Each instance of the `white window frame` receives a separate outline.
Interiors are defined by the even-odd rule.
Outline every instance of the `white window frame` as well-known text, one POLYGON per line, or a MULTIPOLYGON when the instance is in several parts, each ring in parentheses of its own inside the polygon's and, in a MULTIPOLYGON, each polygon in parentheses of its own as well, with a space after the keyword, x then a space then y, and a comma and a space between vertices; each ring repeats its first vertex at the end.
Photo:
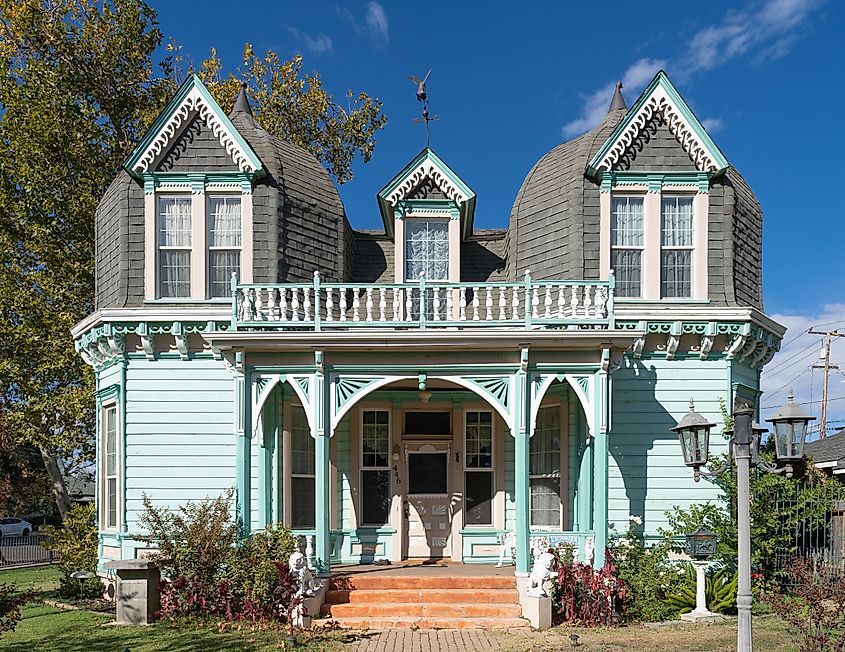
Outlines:
POLYGON ((625 298, 642 298, 644 289, 645 263, 646 255, 645 251, 646 237, 645 200, 642 194, 628 193, 624 194, 621 193, 612 195, 611 202, 611 230, 610 259, 613 260, 613 251, 640 251, 640 276, 639 283, 640 291, 639 295, 625 298), (643 241, 643 245, 617 245, 612 243, 613 200, 621 200, 623 199, 628 200, 629 204, 632 199, 640 201, 643 205, 643 226, 642 231, 643 241))
POLYGON ((568 445, 568 426, 565 422, 565 415, 560 402, 544 402, 539 408, 535 418, 538 418, 541 411, 547 409, 556 410, 558 414, 560 450, 558 451, 559 459, 559 470, 557 474, 534 474, 530 473, 531 444, 536 436, 536 421, 534 433, 529 444, 529 467, 528 471, 529 483, 529 527, 534 530, 541 531, 564 531, 568 527, 566 509, 568 498, 568 484, 566 464, 568 460, 566 448, 568 445), (558 526, 533 524, 531 505, 531 481, 537 479, 551 479, 558 480, 559 511, 558 526), (563 432, 567 433, 566 438, 563 432))
POLYGON ((464 500, 466 496, 466 473, 489 473, 492 493, 490 500, 491 504, 491 512, 490 523, 484 524, 466 522, 468 510, 465 504, 462 510, 465 528, 470 529, 474 528, 487 529, 494 527, 497 520, 497 508, 496 495, 497 491, 496 476, 497 459, 496 454, 496 414, 494 410, 480 407, 468 407, 463 410, 463 458, 462 481, 464 500), (489 468, 468 466, 469 455, 467 441, 468 417, 469 413, 485 413, 490 415, 490 448, 491 464, 489 468))
POLYGON ((192 205, 190 195, 179 193, 162 193, 157 195, 155 200, 156 210, 155 220, 156 224, 155 240, 156 248, 155 268, 156 280, 156 297, 174 301, 189 299, 194 295, 194 274, 193 269, 196 257, 194 243, 195 238, 194 233, 195 226, 194 221, 193 206, 191 212, 191 229, 189 233, 191 241, 190 245, 162 245, 162 207, 165 201, 172 200, 187 200, 192 205), (163 258, 162 251, 186 251, 190 257, 188 289, 188 295, 184 297, 165 297, 163 290, 163 275, 162 270, 163 258))
POLYGON ((212 276, 211 272, 212 252, 216 251, 227 252, 238 252, 238 278, 241 279, 243 266, 244 222, 243 216, 244 198, 242 194, 215 192, 206 196, 205 218, 206 232, 206 241, 207 245, 205 255, 206 277, 206 294, 209 299, 228 299, 232 297, 224 295, 215 297, 212 290, 212 276), (214 199, 222 199, 226 200, 237 199, 240 205, 240 246, 214 246, 210 245, 212 228, 211 220, 212 216, 211 205, 214 199))
POLYGON ((100 501, 100 530, 105 531, 119 531, 122 524, 122 491, 121 462, 122 457, 120 411, 117 401, 113 399, 101 403, 99 416, 101 437, 100 448, 100 485, 99 489, 100 501), (114 475, 107 474, 108 464, 108 415, 111 411, 114 415, 114 475), (113 524, 109 520, 109 503, 110 493, 108 488, 110 480, 114 480, 115 518, 113 524))
POLYGON ((146 302, 179 303, 201 301, 228 303, 232 300, 227 297, 212 298, 210 289, 208 234, 208 196, 239 196, 241 200, 241 246, 239 283, 251 283, 253 279, 253 204, 252 193, 238 185, 207 182, 198 184, 180 183, 167 184, 166 189, 145 190, 145 231, 144 236, 145 264, 144 281, 146 302), (159 263, 159 199, 165 197, 190 197, 192 227, 190 296, 179 298, 162 297, 159 263))
POLYGON ((600 279, 607 280, 611 267, 611 215, 613 198, 638 195, 643 197, 644 211, 644 250, 642 256, 642 292, 639 298, 616 297, 617 303, 634 302, 658 302, 662 301, 700 303, 709 301, 708 243, 709 193, 700 190, 697 184, 673 183, 664 186, 650 187, 645 181, 641 184, 626 184, 622 186, 611 186, 609 191, 602 190, 600 194, 600 279), (668 197, 689 196, 693 197, 693 239, 691 296, 686 298, 662 298, 662 199, 664 195, 668 197))
POLYGON ((360 440, 359 453, 359 469, 358 476, 360 489, 358 493, 358 512, 359 516, 358 527, 389 527, 391 520, 391 508, 392 498, 390 474, 390 467, 392 459, 392 436, 392 412, 389 408, 365 406, 359 410, 359 436, 360 440), (382 471, 388 473, 388 508, 385 523, 367 523, 364 519, 364 489, 363 476, 365 471, 382 471), (378 466, 366 465, 364 461, 364 449, 365 427, 364 416, 368 411, 387 414, 387 445, 385 466, 378 466))
POLYGON ((660 205, 660 224, 661 238, 660 261, 660 289, 661 299, 687 299, 692 298, 694 290, 694 280, 696 275, 695 262, 695 239, 696 233, 695 206, 694 197, 688 194, 676 193, 662 193, 660 205), (692 217, 691 229, 692 229, 691 245, 665 245, 663 242, 664 230, 664 223, 663 204, 668 200, 678 200, 681 199, 689 199, 691 207, 692 217), (688 296, 678 297, 669 297, 664 294, 663 285, 665 278, 663 260, 663 254, 667 251, 690 251, 690 291, 688 296))
POLYGON ((291 461, 290 470, 286 475, 286 495, 290 497, 286 504, 285 521, 291 529, 302 530, 309 530, 316 527, 316 491, 312 497, 315 502, 314 509, 315 522, 313 526, 293 526, 293 480, 296 478, 309 479, 313 480, 316 488, 316 449, 315 453, 315 467, 311 474, 294 472, 292 461, 295 454, 294 447, 294 426, 293 415, 296 410, 303 410, 307 434, 315 447, 316 442, 312 436, 305 408, 299 402, 290 402, 290 408, 287 412, 289 416, 288 426, 286 428, 289 434, 286 444, 287 448, 285 457, 291 461))

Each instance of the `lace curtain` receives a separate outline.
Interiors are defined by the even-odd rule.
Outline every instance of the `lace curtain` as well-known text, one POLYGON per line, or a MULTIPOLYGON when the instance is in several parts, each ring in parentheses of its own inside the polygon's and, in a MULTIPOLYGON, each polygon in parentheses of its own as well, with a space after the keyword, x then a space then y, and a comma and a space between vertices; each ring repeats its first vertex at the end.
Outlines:
POLYGON ((448 280, 449 249, 448 226, 448 221, 435 221, 416 219, 408 219, 405 223, 405 235, 406 281, 416 281, 424 273, 427 280, 448 280))
POLYGON ((692 197, 672 197, 662 199, 662 246, 693 247, 693 224, 692 197))
POLYGON ((209 225, 209 269, 211 297, 229 297, 231 293, 230 280, 232 273, 240 273, 240 249, 242 242, 241 209, 241 197, 211 197, 209 201, 209 225))
POLYGON ((174 298, 189 297, 191 293, 191 246, 192 242, 191 199, 179 197, 166 197, 159 200, 159 237, 160 293, 162 297, 174 298))
POLYGON ((613 197, 611 220, 611 246, 640 247, 644 246, 643 231, 643 197, 613 197))
POLYGON ((661 296, 667 298, 682 298, 691 296, 691 278, 693 235, 693 201, 691 197, 669 197, 662 200, 661 213, 661 241, 664 248, 661 255, 661 296))

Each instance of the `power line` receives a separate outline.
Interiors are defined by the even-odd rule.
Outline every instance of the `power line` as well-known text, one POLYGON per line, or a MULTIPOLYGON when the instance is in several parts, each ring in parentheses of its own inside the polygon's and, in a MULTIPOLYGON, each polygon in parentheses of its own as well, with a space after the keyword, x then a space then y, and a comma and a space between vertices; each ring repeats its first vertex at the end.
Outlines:
POLYGON ((778 389, 774 391, 769 393, 769 394, 773 396, 777 394, 784 389, 790 386, 799 378, 809 371, 813 370, 813 367, 808 367, 792 379, 786 383, 778 389))
POLYGON ((775 373, 787 369, 807 357, 812 353, 811 349, 813 350, 818 346, 817 343, 813 342, 787 359, 780 361, 770 369, 764 369, 768 374, 775 373), (788 365, 786 364, 799 356, 801 356, 801 359, 796 361, 793 365, 788 365))
MULTIPOLYGON (((797 402, 793 403, 796 405, 803 405, 818 404, 823 402, 823 400, 815 400, 817 401, 797 402)), ((826 402, 831 402, 841 400, 845 400, 845 395, 840 397, 830 398, 826 402)), ((768 409, 776 409, 782 406, 773 405, 765 406, 761 409, 767 410, 768 409)))

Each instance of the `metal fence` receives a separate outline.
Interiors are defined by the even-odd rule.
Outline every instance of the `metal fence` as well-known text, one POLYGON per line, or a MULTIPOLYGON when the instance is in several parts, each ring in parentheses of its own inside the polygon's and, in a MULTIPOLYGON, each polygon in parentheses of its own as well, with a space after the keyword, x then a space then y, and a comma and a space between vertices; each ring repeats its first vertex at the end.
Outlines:
POLYGON ((776 508, 780 530, 777 535, 779 539, 773 566, 785 580, 787 571, 797 557, 810 561, 817 576, 832 579, 845 578, 845 486, 837 482, 809 482, 794 488, 785 489, 775 494, 776 508))
POLYGON ((47 539, 47 535, 32 534, 28 536, 0 537, 0 569, 4 568, 48 563, 52 563, 58 560, 58 555, 54 552, 45 548, 43 544, 47 539))

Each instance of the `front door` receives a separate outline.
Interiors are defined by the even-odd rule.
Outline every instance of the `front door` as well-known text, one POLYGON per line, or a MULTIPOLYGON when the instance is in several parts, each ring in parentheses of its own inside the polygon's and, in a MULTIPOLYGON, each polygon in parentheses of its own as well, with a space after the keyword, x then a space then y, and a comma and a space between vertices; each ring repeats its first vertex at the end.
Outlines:
POLYGON ((405 557, 428 558, 439 558, 451 556, 451 530, 452 510, 449 474, 449 459, 450 451, 448 442, 407 444, 405 449, 408 482, 405 503, 406 546, 405 557))

